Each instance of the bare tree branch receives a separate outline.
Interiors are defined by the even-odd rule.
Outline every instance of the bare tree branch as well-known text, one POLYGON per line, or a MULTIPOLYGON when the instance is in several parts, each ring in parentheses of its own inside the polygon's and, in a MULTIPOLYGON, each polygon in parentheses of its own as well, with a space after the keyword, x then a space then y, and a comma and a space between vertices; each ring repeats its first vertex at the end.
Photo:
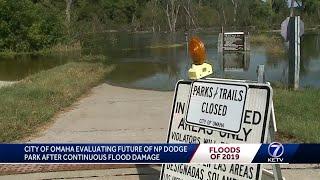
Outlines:
POLYGON ((184 6, 184 8, 189 18, 189 21, 191 18, 191 21, 195 28, 197 28, 197 26, 195 22, 188 9, 184 6))

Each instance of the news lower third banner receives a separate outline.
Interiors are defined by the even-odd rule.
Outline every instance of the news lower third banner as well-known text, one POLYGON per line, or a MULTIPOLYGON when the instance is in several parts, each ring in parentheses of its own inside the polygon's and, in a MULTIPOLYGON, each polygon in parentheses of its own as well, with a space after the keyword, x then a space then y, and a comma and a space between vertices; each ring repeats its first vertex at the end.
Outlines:
POLYGON ((267 163, 320 163, 320 144, 283 144, 275 142, 270 144, 0 144, 0 164, 11 163, 76 163, 95 164, 99 163, 104 164, 154 164, 177 163, 220 163, 254 164, 267 163))

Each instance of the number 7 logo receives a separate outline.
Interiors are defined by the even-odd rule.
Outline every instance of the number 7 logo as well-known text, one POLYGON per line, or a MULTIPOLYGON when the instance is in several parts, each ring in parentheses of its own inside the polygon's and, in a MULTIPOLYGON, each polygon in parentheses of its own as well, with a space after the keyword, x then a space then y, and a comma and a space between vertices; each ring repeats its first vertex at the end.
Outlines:
POLYGON ((273 157, 276 158, 277 158, 283 155, 284 151, 284 148, 282 144, 278 142, 274 142, 270 144, 269 143, 268 150, 268 154, 273 157))

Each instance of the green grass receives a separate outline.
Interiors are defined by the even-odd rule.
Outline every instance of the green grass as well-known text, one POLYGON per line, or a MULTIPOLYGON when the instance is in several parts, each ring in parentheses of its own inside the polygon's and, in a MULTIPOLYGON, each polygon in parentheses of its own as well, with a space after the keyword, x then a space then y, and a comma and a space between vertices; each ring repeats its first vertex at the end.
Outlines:
POLYGON ((183 42, 182 44, 160 44, 156 45, 146 46, 142 48, 127 48, 121 49, 124 51, 133 51, 141 49, 165 49, 176 48, 183 47, 184 46, 183 42))
POLYGON ((4 50, 0 51, 0 57, 11 58, 13 58, 17 56, 30 55, 46 55, 63 53, 78 52, 80 52, 82 48, 80 43, 78 40, 77 42, 73 42, 68 44, 66 43, 62 44, 62 43, 57 44, 51 47, 39 50, 29 51, 25 51, 18 52, 10 50, 4 50))
POLYGON ((266 34, 253 34, 255 35, 251 35, 250 38, 250 43, 253 44, 258 44, 260 45, 273 43, 273 40, 275 39, 269 38, 271 37, 266 34))
POLYGON ((156 49, 165 48, 163 49, 170 48, 175 48, 182 47, 185 45, 183 44, 165 44, 163 45, 159 44, 161 45, 155 45, 145 47, 147 48, 152 49, 156 49))
POLYGON ((281 56, 285 55, 285 48, 283 44, 283 41, 280 36, 273 35, 267 34, 258 34, 250 36, 250 43, 253 45, 265 46, 267 52, 271 55, 276 56, 281 56))
POLYGON ((0 57, 9 58, 13 58, 19 55, 21 56, 25 55, 29 55, 33 53, 29 52, 18 52, 20 53, 8 50, 5 51, 1 51, 0 53, 0 57))
POLYGON ((29 76, 20 83, 7 87, 0 88, 0 142, 9 142, 20 139, 33 133, 38 129, 50 121, 55 114, 61 110, 69 106, 92 87, 98 85, 105 77, 111 68, 99 63, 78 62, 76 63, 70 63, 45 71, 29 76))
POLYGON ((292 137, 288 139, 290 140, 311 143, 320 143, 320 89, 306 89, 299 91, 294 91, 282 89, 274 88, 274 103, 276 115, 277 126, 280 133, 283 137, 292 137))
POLYGON ((48 54, 65 53, 77 51, 80 52, 82 48, 81 45, 81 44, 78 40, 77 42, 67 43, 60 43, 55 45, 55 46, 48 48, 33 52, 31 53, 34 54, 40 54, 44 55, 48 54))

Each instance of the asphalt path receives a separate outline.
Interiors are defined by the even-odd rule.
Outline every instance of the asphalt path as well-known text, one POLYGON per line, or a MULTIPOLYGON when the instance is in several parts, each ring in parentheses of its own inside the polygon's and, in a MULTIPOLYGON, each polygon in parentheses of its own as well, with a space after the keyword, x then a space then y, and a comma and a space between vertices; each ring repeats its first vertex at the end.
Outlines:
MULTIPOLYGON (((27 141, 31 143, 161 143, 165 142, 166 138, 172 103, 173 92, 164 92, 144 90, 131 89, 113 86, 108 84, 102 84, 92 89, 88 95, 82 98, 70 108, 56 116, 53 123, 34 137, 27 141)), ((160 166, 140 167, 134 167, 88 170, 49 172, 40 172, 0 176, 0 179, 141 179, 158 179, 160 171, 160 166)), ((309 180, 320 179, 320 165, 282 165, 282 171, 286 179, 309 180)), ((264 175, 262 179, 271 179, 264 175)), ((264 168, 271 170, 269 166, 264 168)))

